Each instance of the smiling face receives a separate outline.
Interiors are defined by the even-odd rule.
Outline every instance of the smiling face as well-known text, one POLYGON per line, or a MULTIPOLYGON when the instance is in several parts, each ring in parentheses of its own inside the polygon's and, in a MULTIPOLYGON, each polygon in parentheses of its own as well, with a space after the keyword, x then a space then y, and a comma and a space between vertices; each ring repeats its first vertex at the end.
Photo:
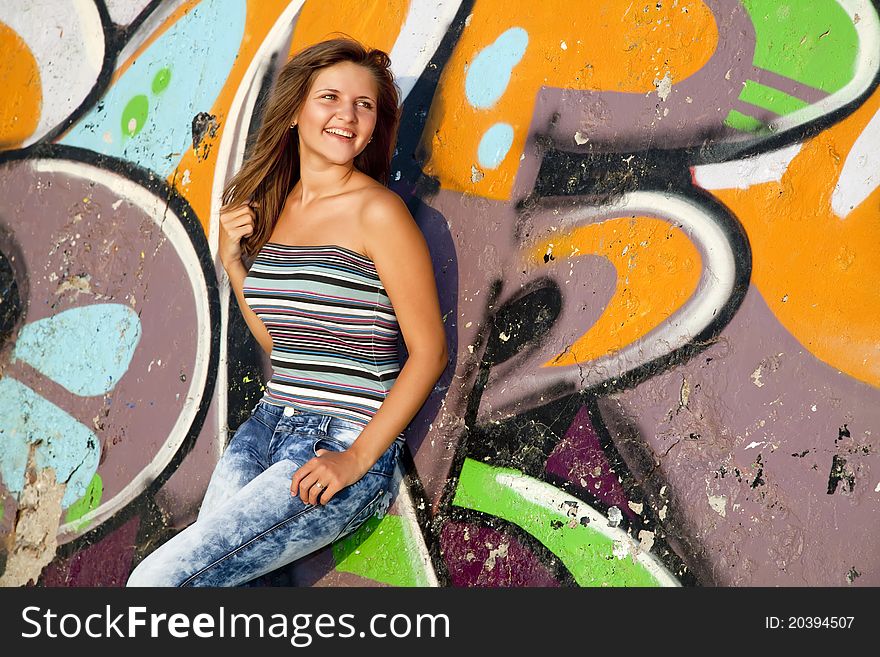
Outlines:
POLYGON ((377 118, 377 85, 371 72, 366 68, 351 62, 342 62, 321 70, 316 77, 296 120, 299 134, 301 153, 310 152, 318 153, 334 164, 346 164, 365 148, 373 133, 377 118))

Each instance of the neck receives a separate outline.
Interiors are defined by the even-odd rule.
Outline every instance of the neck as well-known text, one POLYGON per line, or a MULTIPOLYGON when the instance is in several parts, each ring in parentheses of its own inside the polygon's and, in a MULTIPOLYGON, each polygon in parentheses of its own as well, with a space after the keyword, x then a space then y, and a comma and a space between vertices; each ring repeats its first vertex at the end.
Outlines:
POLYGON ((293 190, 301 206, 307 206, 324 198, 336 195, 343 191, 353 176, 355 169, 353 160, 343 165, 329 163, 325 160, 307 156, 305 153, 301 153, 300 162, 300 178, 293 190))

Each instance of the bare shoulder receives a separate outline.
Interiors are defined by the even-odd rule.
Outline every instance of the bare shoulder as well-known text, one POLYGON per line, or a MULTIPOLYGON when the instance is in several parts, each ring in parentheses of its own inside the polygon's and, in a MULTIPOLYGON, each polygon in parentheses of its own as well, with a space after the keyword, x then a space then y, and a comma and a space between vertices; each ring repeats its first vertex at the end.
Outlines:
POLYGON ((367 195, 362 206, 361 217, 361 224, 367 248, 379 248, 378 241, 386 244, 400 240, 413 239, 420 236, 420 232, 409 210, 401 197, 383 185, 366 191, 367 195))
POLYGON ((362 213, 363 219, 367 222, 373 223, 380 222, 386 217, 390 217, 391 221, 403 219, 413 220, 406 205, 399 195, 385 186, 379 185, 365 190, 365 194, 362 213))

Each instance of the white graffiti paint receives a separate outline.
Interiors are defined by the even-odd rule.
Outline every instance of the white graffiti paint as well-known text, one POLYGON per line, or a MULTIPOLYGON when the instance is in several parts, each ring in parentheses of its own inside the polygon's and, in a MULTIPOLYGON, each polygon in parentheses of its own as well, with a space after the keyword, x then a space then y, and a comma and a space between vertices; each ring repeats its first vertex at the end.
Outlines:
POLYGON ((4 0, 0 5, 0 20, 16 32, 27 45, 39 68, 42 99, 40 116, 33 134, 23 141, 22 147, 37 142, 78 108, 93 89, 102 68, 105 49, 104 33, 99 13, 92 0, 76 0, 72 2, 57 2, 53 0, 4 0))
POLYGON ((279 53, 289 45, 293 20, 303 5, 304 0, 297 0, 290 3, 279 16, 254 55, 231 102, 218 147, 217 160, 211 191, 211 205, 208 230, 208 244, 218 272, 218 285, 220 297, 221 335, 215 411, 217 426, 224 427, 218 443, 218 458, 227 443, 229 435, 225 428, 228 409, 228 335, 230 288, 229 281, 217 256, 219 241, 219 214, 222 203, 223 189, 227 181, 241 166, 244 156, 248 129, 260 88, 260 84, 270 65, 273 56, 279 53))
POLYGON ((697 166, 693 168, 694 180, 698 186, 708 190, 729 189, 746 189, 754 185, 780 181, 787 170, 789 165, 802 149, 802 144, 794 144, 780 149, 741 159, 697 166))
POLYGON ((608 519, 583 501, 565 493, 550 484, 525 475, 517 475, 502 473, 495 476, 497 483, 514 491, 525 500, 543 507, 553 513, 559 513, 560 509, 578 509, 572 517, 579 525, 584 518, 588 519, 588 526, 623 548, 636 561, 650 573, 660 586, 671 587, 679 587, 681 583, 652 555, 642 550, 641 544, 633 539, 628 533, 621 529, 609 526, 608 519))
POLYGON ((141 471, 133 475, 131 480, 120 492, 74 522, 63 524, 59 529, 59 540, 63 542, 70 536, 78 535, 100 524, 123 508, 142 492, 168 465, 186 438, 201 403, 207 379, 211 344, 211 325, 207 286, 198 256, 182 223, 168 216, 173 213, 165 200, 154 195, 136 183, 110 171, 84 163, 52 159, 48 160, 33 160, 30 164, 35 172, 65 175, 86 180, 106 188, 140 209, 153 220, 175 250, 188 275, 188 282, 192 288, 193 301, 198 326, 196 356, 186 395, 175 423, 151 462, 141 471))
POLYGON ((568 342, 555 328, 573 323, 568 315, 577 315, 579 298, 564 298, 560 314, 554 326, 543 339, 544 349, 526 350, 491 369, 488 384, 482 396, 478 416, 480 423, 502 419, 538 404, 543 404, 568 394, 613 380, 634 369, 683 347, 708 326, 731 297, 736 269, 733 248, 718 219, 695 201, 670 192, 637 191, 625 194, 612 206, 595 207, 586 205, 563 211, 548 206, 536 212, 531 222, 533 234, 543 234, 545 226, 554 226, 564 234, 578 227, 616 217, 645 215, 665 220, 680 227, 701 253, 702 271, 695 293, 665 321, 640 338, 616 351, 591 361, 569 366, 547 367, 542 366, 552 355, 547 350, 562 351, 568 342))
POLYGON ((404 480, 400 466, 396 468, 392 485, 397 491, 395 502, 395 508, 402 523, 409 561, 413 564, 412 569, 417 575, 417 586, 439 587, 439 582, 416 514, 414 501, 404 480))
POLYGON ((880 65, 880 20, 875 5, 869 0, 836 0, 850 18, 858 38, 859 51, 855 58, 855 69, 849 82, 836 92, 817 102, 785 115, 769 123, 767 127, 771 133, 781 133, 828 114, 852 101, 868 89, 874 78, 880 65))
POLYGON ((163 23, 183 4, 186 0, 166 0, 158 5, 145 19, 131 36, 120 51, 116 60, 117 67, 125 63, 139 49, 143 46, 146 41, 154 37, 163 23))
POLYGON ((392 62, 392 68, 401 91, 401 101, 405 99, 416 83, 447 32, 460 6, 460 1, 445 2, 436 0, 411 0, 408 13, 393 47, 389 55, 392 62))
POLYGON ((128 25, 150 4, 150 0, 104 0, 109 14, 112 21, 118 25, 128 25))
POLYGON ((832 193, 831 202, 832 209, 839 218, 844 219, 874 192, 880 182, 880 112, 876 112, 856 140, 846 158, 838 180, 832 193))

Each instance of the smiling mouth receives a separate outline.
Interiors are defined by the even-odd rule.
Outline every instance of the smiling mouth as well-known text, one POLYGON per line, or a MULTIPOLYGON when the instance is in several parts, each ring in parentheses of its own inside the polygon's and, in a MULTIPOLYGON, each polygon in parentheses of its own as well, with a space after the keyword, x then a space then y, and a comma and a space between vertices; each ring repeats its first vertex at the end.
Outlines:
POLYGON ((330 129, 325 129, 324 132, 329 135, 348 141, 354 139, 354 134, 347 131, 343 131, 342 133, 329 130, 330 129))

